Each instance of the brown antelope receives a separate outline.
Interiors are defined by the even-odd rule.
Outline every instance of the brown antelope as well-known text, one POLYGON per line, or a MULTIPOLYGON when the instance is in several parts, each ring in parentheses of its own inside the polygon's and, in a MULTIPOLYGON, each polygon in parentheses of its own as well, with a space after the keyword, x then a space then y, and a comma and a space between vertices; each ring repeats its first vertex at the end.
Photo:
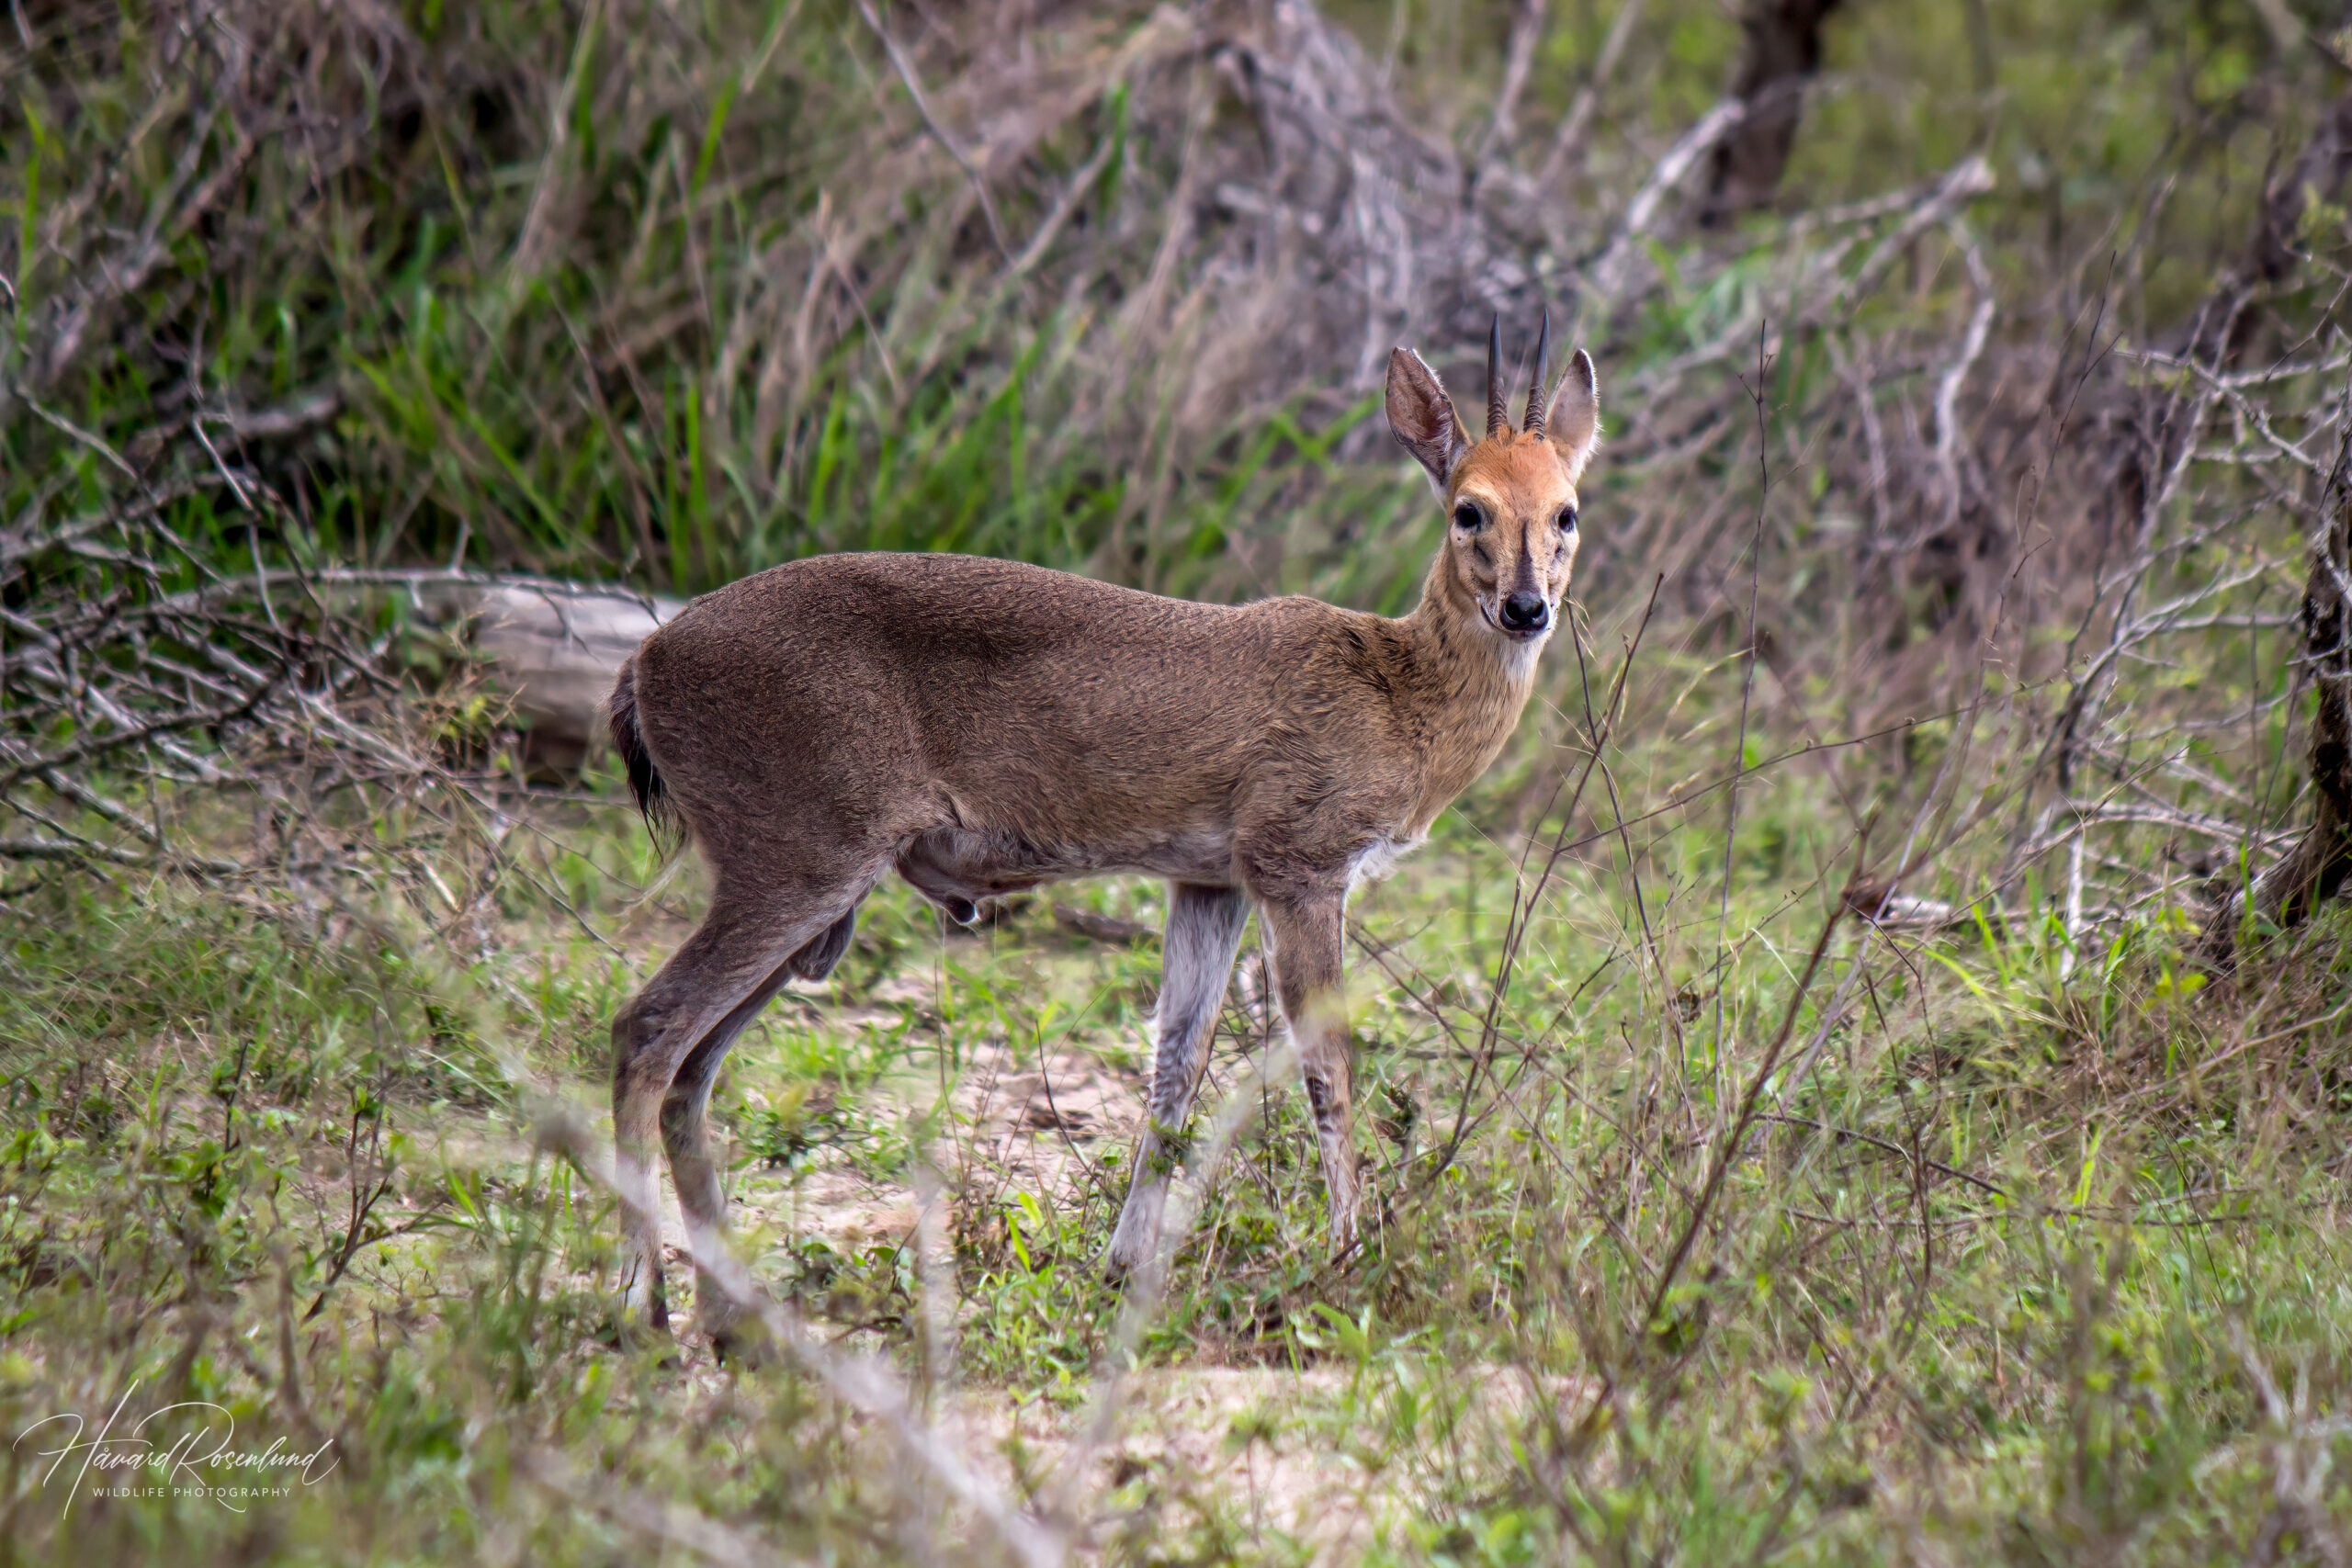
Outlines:
MULTIPOLYGON (((748 1021, 792 976, 823 977, 846 950, 859 902, 891 869, 961 922, 984 900, 1058 880, 1121 871, 1163 876, 1170 886, 1148 1120, 1107 1265, 1116 1278, 1156 1247, 1169 1178, 1251 904, 1271 941, 1277 1001, 1299 1056, 1316 1128, 1335 1247, 1352 1243, 1360 1207, 1347 1019, 1340 996, 1344 905, 1353 882, 1384 871, 1495 758, 1518 722, 1578 550, 1577 485, 1598 440, 1594 368, 1581 350, 1548 400, 1544 389, 1546 320, 1521 430, 1511 429, 1498 379, 1499 330, 1490 331, 1486 435, 1474 445, 1436 375, 1411 351, 1392 354, 1385 406, 1393 434, 1425 468, 1450 521, 1417 610, 1398 620, 1288 596, 1233 607, 1178 601, 1024 564, 938 554, 841 554, 780 565, 704 596, 647 638, 619 673, 609 722, 638 801, 652 824, 683 820, 712 874, 712 904, 702 924, 614 1021, 614 1111, 631 1241, 630 1292, 666 1328, 652 1144, 658 1126, 695 1251, 718 1244, 725 1201, 705 1134, 707 1096, 725 1052, 748 1021)), ((698 1290, 705 1325, 726 1350, 732 1315, 706 1278, 698 1290)))

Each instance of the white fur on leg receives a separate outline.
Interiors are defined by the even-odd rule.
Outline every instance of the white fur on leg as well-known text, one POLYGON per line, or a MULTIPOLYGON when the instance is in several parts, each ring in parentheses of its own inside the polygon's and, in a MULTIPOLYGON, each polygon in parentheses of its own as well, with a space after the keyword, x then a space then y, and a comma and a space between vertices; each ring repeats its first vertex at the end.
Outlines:
POLYGON ((662 1252, 660 1229, 659 1184, 650 1161, 628 1152, 617 1152, 616 1161, 616 1190, 623 1206, 623 1232, 629 1258, 624 1263, 622 1282, 626 1310, 632 1320, 648 1314, 656 1327, 666 1327, 666 1307, 662 1288, 662 1252))
POLYGON ((1334 1163, 1327 1152, 1324 1163, 1328 1191, 1330 1245, 1335 1255, 1347 1251, 1357 1239, 1360 1201, 1359 1182, 1352 1172, 1353 1150, 1348 1149, 1343 1152, 1351 1173, 1343 1179, 1334 1176, 1334 1163))
POLYGON ((1169 1188, 1169 1174, 1152 1168, 1162 1161, 1156 1134, 1148 1134, 1144 1148, 1139 1152, 1136 1171, 1107 1254, 1106 1271, 1113 1280, 1122 1280, 1144 1268, 1158 1247, 1169 1188))
POLYGON ((725 1245, 723 1229, 699 1224, 690 1213, 682 1217, 688 1250, 695 1262, 695 1316, 697 1326, 715 1338, 724 1334, 737 1315, 735 1307, 712 1277, 705 1260, 718 1258, 725 1245))
POLYGON ((727 1252, 724 1225, 714 1227, 699 1224, 690 1214, 685 1220, 688 1246, 695 1263, 695 1324, 721 1362, 756 1368, 769 1361, 773 1345, 765 1324, 756 1310, 757 1298, 741 1294, 751 1285, 727 1252))
POLYGON ((1292 1026, 1292 1037, 1298 1049, 1326 1186, 1331 1243, 1335 1254, 1345 1250, 1356 1241, 1361 1186, 1352 1135, 1352 1089, 1348 1021, 1343 999, 1336 991, 1311 997, 1292 1026))
POLYGON ((1204 1068, 1216 1018, 1249 910, 1245 897, 1232 889, 1174 883, 1171 886, 1163 952, 1162 988, 1158 1006, 1153 1078, 1147 1101, 1147 1128, 1138 1143, 1131 1186, 1105 1261, 1105 1273, 1114 1281, 1129 1277, 1152 1258, 1159 1246, 1174 1156, 1181 1151, 1194 1093, 1204 1068))

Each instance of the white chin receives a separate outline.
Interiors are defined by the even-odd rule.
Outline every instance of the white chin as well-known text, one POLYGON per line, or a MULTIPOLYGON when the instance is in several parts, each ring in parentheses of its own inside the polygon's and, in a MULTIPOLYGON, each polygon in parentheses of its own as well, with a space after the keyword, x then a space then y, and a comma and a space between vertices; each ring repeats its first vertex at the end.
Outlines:
POLYGON ((1544 630, 1530 636, 1519 636, 1499 632, 1496 634, 1499 656, 1506 668, 1515 673, 1522 673, 1532 665, 1548 640, 1550 633, 1548 626, 1544 630))

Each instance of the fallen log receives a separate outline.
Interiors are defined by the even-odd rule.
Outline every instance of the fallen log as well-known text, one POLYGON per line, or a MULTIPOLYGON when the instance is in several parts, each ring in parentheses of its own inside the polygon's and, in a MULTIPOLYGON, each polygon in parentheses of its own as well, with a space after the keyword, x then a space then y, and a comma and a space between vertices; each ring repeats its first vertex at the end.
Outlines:
POLYGON ((509 699, 513 715, 524 734, 526 762, 569 773, 581 768, 604 744, 604 709, 621 665, 648 635, 684 608, 683 603, 621 592, 552 592, 541 587, 509 584, 485 590, 460 612, 470 626, 470 645, 482 659, 492 682, 509 699))
POLYGON ((448 636, 471 653, 491 687, 507 702, 512 725, 523 734, 525 761, 533 768, 568 774, 583 766, 605 744, 604 711, 620 666, 648 634, 683 611, 685 603, 611 585, 427 570, 339 570, 309 576, 305 581, 338 602, 383 594, 399 600, 414 618, 448 636))

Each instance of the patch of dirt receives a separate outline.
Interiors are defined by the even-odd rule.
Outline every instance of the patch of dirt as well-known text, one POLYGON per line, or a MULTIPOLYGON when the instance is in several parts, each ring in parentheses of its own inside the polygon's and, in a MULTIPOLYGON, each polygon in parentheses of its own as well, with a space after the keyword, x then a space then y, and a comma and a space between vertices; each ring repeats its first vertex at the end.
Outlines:
POLYGON ((1070 1051, 1022 1058, 993 1043, 965 1075, 954 1094, 959 1122, 957 1147, 940 1153, 957 1161, 969 1179, 984 1179, 995 1193, 1027 1191, 1054 1203, 1079 1198, 1105 1148, 1126 1148, 1141 1132, 1145 1087, 1140 1077, 1114 1069, 1088 1053, 1070 1051))
POLYGON ((1077 1502, 1102 1537, 1141 1513, 1179 1528, 1190 1517, 1215 1514, 1255 1534, 1278 1530, 1312 1548, 1318 1561, 1351 1561, 1373 1543, 1384 1513, 1400 1499, 1392 1479, 1372 1475, 1327 1441, 1308 1413, 1329 1409, 1347 1387, 1347 1373, 1332 1368, 1191 1367, 1148 1369, 1126 1380, 1115 1435, 1089 1454, 1084 1448, 1091 1409, 1065 1410, 1042 1401, 1021 1404, 967 1392, 953 1423, 967 1452, 981 1457, 1000 1483, 1018 1488, 1014 1456, 1041 1504, 1053 1505, 1074 1456, 1086 1464, 1077 1502))
MULTIPOLYGON (((993 1041, 978 1047, 950 1093, 956 1116, 932 1153, 937 1168, 959 1175, 972 1195, 986 1202, 1026 1191, 1051 1207, 1080 1201, 1105 1150, 1126 1150, 1141 1130, 1144 1086, 1138 1078, 1079 1050, 1050 1054, 1043 1062, 993 1041)), ((729 1183, 729 1225, 740 1232, 765 1227, 779 1237, 822 1236, 839 1250, 857 1253, 879 1241, 900 1242, 914 1228, 921 1199, 907 1182, 873 1179, 842 1159, 828 1159, 813 1168, 792 1174, 763 1168, 737 1169, 729 1183)), ((684 1228, 666 1176, 662 1189, 665 1238, 683 1247, 684 1228)))

